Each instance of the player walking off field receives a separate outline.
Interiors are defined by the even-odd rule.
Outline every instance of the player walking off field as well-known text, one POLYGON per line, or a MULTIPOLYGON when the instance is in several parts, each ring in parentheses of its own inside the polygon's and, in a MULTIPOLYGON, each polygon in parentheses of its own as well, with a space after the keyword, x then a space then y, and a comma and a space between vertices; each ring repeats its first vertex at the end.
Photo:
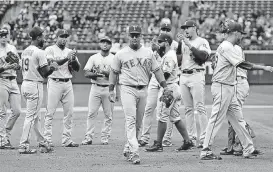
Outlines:
POLYGON ((48 76, 58 69, 56 63, 48 64, 45 51, 41 49, 44 43, 44 38, 43 31, 40 27, 35 27, 31 29, 29 34, 32 39, 31 45, 26 48, 22 53, 22 68, 23 82, 21 88, 22 94, 26 101, 26 114, 22 134, 19 147, 19 153, 24 154, 32 154, 38 152, 34 149, 29 149, 30 141, 31 128, 33 127, 41 152, 46 153, 53 151, 49 144, 43 136, 40 131, 40 109, 42 104, 43 98, 43 80, 48 76))
POLYGON ((94 138, 95 124, 95 118, 97 117, 99 108, 102 105, 105 117, 101 133, 101 144, 108 144, 109 139, 111 132, 113 113, 114 103, 110 102, 108 96, 109 98, 109 75, 111 66, 114 56, 110 51, 112 45, 112 41, 107 37, 105 37, 100 40, 99 46, 100 44, 101 51, 98 53, 90 57, 84 69, 85 73, 85 77, 90 78, 92 83, 91 90, 90 89, 88 108, 87 127, 86 131, 85 138, 82 142, 83 145, 91 145, 94 138))
POLYGON ((0 29, 0 149, 14 149, 10 142, 11 131, 13 128, 16 121, 21 113, 21 97, 19 88, 17 84, 16 77, 16 70, 20 70, 19 57, 17 53, 17 49, 12 45, 8 43, 8 37, 9 33, 8 30, 3 28, 4 29, 0 29), (7 62, 8 54, 13 54, 17 57, 18 61, 13 63, 14 62, 7 62), (9 102, 12 111, 12 115, 8 119, 6 122, 7 114, 7 106, 9 102))
POLYGON ((134 164, 140 164, 139 151, 139 147, 137 138, 137 134, 136 128, 140 127, 145 108, 146 101, 147 95, 147 86, 149 82, 150 76, 150 72, 153 72, 158 81, 165 90, 167 87, 162 71, 159 66, 153 53, 152 50, 144 47, 140 45, 141 35, 141 27, 133 25, 129 27, 129 46, 125 47, 116 54, 112 62, 110 76, 109 80, 110 84, 109 88, 110 94, 110 99, 113 103, 115 99, 114 88, 117 82, 117 77, 119 77, 120 91, 121 101, 123 109, 125 115, 125 119, 127 142, 124 149, 124 156, 126 156, 127 160, 132 162, 134 164))
POLYGON ((205 138, 202 151, 200 156, 201 160, 209 160, 218 159, 219 157, 212 153, 211 147, 215 137, 221 126, 226 116, 239 138, 242 144, 243 150, 243 157, 248 158, 261 153, 254 148, 252 139, 249 133, 246 128, 246 123, 244 120, 242 113, 242 109, 239 104, 236 95, 236 68, 239 67, 248 70, 263 70, 273 72, 273 67, 269 66, 264 66, 253 64, 244 60, 241 53, 238 53, 235 48, 235 44, 239 44, 244 33, 242 29, 241 25, 235 22, 231 22, 227 28, 227 36, 226 40, 222 42, 219 46, 216 51, 215 58, 215 63, 216 65, 213 73, 211 90, 213 98, 212 111, 208 124, 205 138))
POLYGON ((50 46, 45 49, 47 60, 56 62, 59 66, 58 67, 59 70, 52 73, 49 77, 47 85, 48 94, 47 101, 47 111, 45 117, 44 136, 51 145, 53 145, 52 140, 52 120, 59 102, 62 104, 64 113, 63 126, 62 142, 62 146, 69 147, 77 147, 80 145, 73 142, 71 138, 72 126, 72 122, 74 103, 74 96, 71 78, 72 78, 72 71, 79 71, 80 64, 76 56, 76 51, 70 49, 65 46, 68 40, 69 35, 67 31, 63 29, 59 29, 56 35, 57 40, 56 44, 50 46))
MULTIPOLYGON (((177 149, 177 151, 190 149, 193 145, 192 141, 189 138, 187 130, 180 117, 179 109, 181 104, 181 95, 179 86, 177 83, 179 79, 177 74, 178 70, 178 65, 177 61, 176 52, 170 48, 171 42, 172 44, 172 39, 170 35, 166 34, 161 34, 158 38, 158 42, 161 48, 163 47, 165 53, 162 58, 162 62, 161 64, 165 79, 166 79, 168 89, 173 91, 174 99, 171 103, 170 107, 166 107, 165 103, 163 101, 159 101, 158 104, 157 116, 158 120, 157 139, 154 143, 154 145, 146 149, 147 152, 163 151, 162 141, 167 127, 167 123, 169 120, 174 123, 179 132, 184 139, 184 143, 181 147, 177 149)), ((163 89, 160 89, 159 95, 161 98, 163 94, 163 89)))
POLYGON ((183 102, 185 106, 185 110, 187 129, 189 133, 189 137, 193 142, 196 146, 197 135, 196 122, 195 118, 196 114, 199 121, 200 127, 200 135, 198 148, 202 148, 202 144, 205 136, 205 132, 208 120, 204 102, 205 100, 205 67, 204 63, 208 58, 211 52, 208 41, 202 38, 197 35, 197 26, 195 22, 191 20, 187 20, 181 27, 184 31, 185 35, 181 34, 178 35, 178 39, 182 42, 182 55, 177 57, 182 57, 181 68, 180 84, 183 102))
MULTIPOLYGON (((154 111, 157 106, 159 90, 160 90, 160 85, 153 74, 148 86, 148 91, 147 102, 145 108, 145 112, 143 118, 142 128, 142 132, 141 137, 139 141, 139 146, 143 146, 147 145, 150 139, 150 134, 152 123, 152 119, 154 111)), ((167 130, 165 133, 163 140, 163 146, 170 146, 172 145, 171 140, 173 125, 170 121, 168 121, 167 126, 167 130)), ((171 35, 171 25, 164 22, 161 26, 160 34, 164 33, 167 34, 171 35)), ((157 50, 154 50, 155 57, 159 64, 161 64, 161 58, 164 54, 165 52, 161 50, 157 46, 157 50)), ((178 43, 174 40, 173 40, 171 45, 171 49, 176 50, 178 45, 178 43)), ((156 47, 158 43, 156 42, 152 44, 154 45, 152 46, 156 47)))

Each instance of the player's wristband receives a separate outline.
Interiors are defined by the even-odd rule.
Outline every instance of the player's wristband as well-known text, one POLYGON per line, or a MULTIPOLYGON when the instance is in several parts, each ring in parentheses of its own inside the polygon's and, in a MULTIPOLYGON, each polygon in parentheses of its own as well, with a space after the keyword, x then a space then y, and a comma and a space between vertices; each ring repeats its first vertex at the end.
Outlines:
POLYGON ((114 84, 110 84, 109 87, 109 92, 114 91, 115 84, 114 86, 114 84))

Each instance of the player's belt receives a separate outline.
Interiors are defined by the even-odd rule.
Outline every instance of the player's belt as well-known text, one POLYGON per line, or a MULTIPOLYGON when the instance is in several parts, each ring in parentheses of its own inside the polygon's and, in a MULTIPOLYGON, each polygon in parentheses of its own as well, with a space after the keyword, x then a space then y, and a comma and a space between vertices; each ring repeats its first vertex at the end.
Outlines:
POLYGON ((71 79, 67 78, 63 78, 65 79, 59 78, 50 78, 53 79, 55 81, 56 81, 60 82, 58 81, 63 82, 67 82, 71 79))
POLYGON ((198 72, 204 71, 204 69, 194 69, 190 70, 183 70, 182 73, 187 74, 192 74, 198 72))
POLYGON ((138 89, 139 90, 140 90, 146 87, 146 85, 125 85, 127 86, 138 89))
POLYGON ((104 85, 95 83, 91 83, 100 87, 109 87, 109 85, 104 85))
POLYGON ((36 82, 43 83, 43 81, 37 81, 25 79, 23 81, 36 82))
POLYGON ((17 78, 14 76, 0 76, 0 78, 5 79, 12 80, 17 78))

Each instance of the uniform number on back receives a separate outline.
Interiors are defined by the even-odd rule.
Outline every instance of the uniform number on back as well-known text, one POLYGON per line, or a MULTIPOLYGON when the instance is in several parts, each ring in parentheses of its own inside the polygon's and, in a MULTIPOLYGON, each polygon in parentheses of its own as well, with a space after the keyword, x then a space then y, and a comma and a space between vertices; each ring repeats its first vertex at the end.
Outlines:
POLYGON ((22 62, 22 68, 24 71, 28 71, 29 67, 29 59, 27 58, 24 59, 23 57, 22 62))

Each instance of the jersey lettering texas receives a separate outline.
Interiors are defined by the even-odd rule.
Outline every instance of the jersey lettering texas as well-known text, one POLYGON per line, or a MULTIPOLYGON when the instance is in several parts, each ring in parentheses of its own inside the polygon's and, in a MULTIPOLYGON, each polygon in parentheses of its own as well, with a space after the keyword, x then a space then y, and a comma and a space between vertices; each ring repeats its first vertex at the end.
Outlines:
POLYGON ((138 66, 142 66, 146 68, 152 67, 151 66, 152 62, 151 59, 147 58, 136 58, 123 62, 122 66, 125 68, 130 69, 133 67, 138 66))

